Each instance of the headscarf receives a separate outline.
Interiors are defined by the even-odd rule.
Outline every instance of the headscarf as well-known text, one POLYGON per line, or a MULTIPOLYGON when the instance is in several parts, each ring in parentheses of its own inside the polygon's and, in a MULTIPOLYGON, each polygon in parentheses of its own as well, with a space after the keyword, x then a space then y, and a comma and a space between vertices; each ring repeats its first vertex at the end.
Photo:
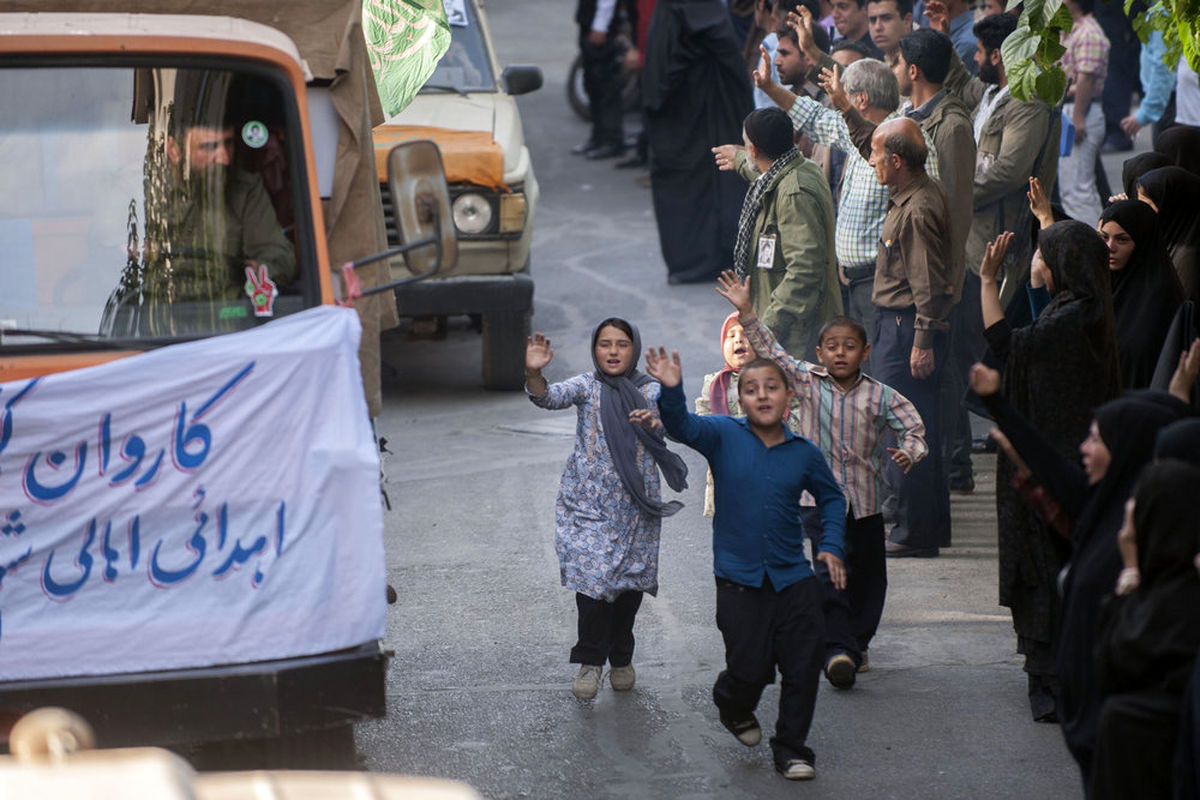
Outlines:
POLYGON ((1183 125, 1176 125, 1163 132, 1154 142, 1154 150, 1168 158, 1168 164, 1181 167, 1195 174, 1200 175, 1200 128, 1183 125))
POLYGON ((646 493, 637 457, 637 446, 640 441, 656 462, 669 486, 676 491, 686 489, 687 467, 679 455, 668 450, 662 431, 651 431, 629 422, 630 411, 649 407, 639 388, 653 382, 652 378, 637 369, 641 348, 640 334, 636 326, 620 318, 610 317, 595 326, 591 339, 591 351, 596 378, 600 383, 600 423, 617 472, 626 489, 645 513, 655 517, 671 516, 684 506, 680 501, 663 502, 649 497, 646 493), (612 324, 612 320, 619 320, 629 326, 633 348, 632 357, 626 372, 619 376, 610 376, 602 369, 596 356, 596 343, 602 328, 612 324))
POLYGON ((1098 655, 1101 691, 1111 693, 1160 688, 1182 696, 1200 643, 1200 579, 1193 564, 1200 532, 1200 517, 1195 513, 1194 499, 1200 491, 1200 468, 1180 461, 1166 460, 1145 468, 1135 496, 1134 518, 1140 585, 1131 596, 1116 599, 1103 630, 1098 655))
POLYGON ((1123 269, 1109 271, 1112 290, 1112 299, 1117 326, 1116 333, 1123 387, 1137 389, 1150 386, 1167 331, 1182 299, 1182 289, 1158 230, 1158 216, 1150 206, 1137 200, 1121 200, 1107 207, 1100 217, 1099 226, 1115 221, 1131 238, 1136 245, 1123 269))
POLYGON ((1156 439, 1155 458, 1160 460, 1171 459, 1187 462, 1200 468, 1200 418, 1190 417, 1173 423, 1159 431, 1156 439))
POLYGON ((1140 391, 1127 394, 1098 408, 1094 417, 1101 437, 1110 453, 1110 463, 1103 480, 1088 489, 1088 498, 1081 512, 1072 542, 1074 550, 1063 585, 1064 611, 1057 661, 1062 690, 1061 722, 1068 747, 1087 773, 1090 767, 1099 721, 1101 698, 1094 654, 1101 599, 1111 593, 1123 563, 1117 547, 1117 534, 1123 522, 1125 501, 1130 497, 1146 464, 1150 461, 1157 432, 1190 412, 1187 404, 1164 392, 1140 391))
POLYGON ((1125 160, 1122 166, 1122 184, 1125 195, 1129 199, 1137 199, 1137 184, 1139 177, 1152 170, 1172 165, 1172 161, 1166 156, 1161 153, 1151 151, 1134 156, 1125 160))
POLYGON ((1053 279, 1055 293, 1051 301, 1030 329, 1048 349, 1040 353, 1035 350, 1025 351, 1033 357, 1047 358, 1053 352, 1058 367, 1094 370, 1093 375, 1106 381, 1112 390, 1106 396, 1115 395, 1119 387, 1116 354, 1116 327, 1107 269, 1108 251, 1098 233, 1088 225, 1074 220, 1053 223, 1039 234, 1038 248, 1053 279), (1078 340, 1069 343, 1052 341, 1056 336, 1072 336, 1078 340), (1074 353, 1063 349, 1070 346, 1082 348, 1074 353), (1064 363, 1070 357, 1075 363, 1064 363))
MULTIPOLYGON (((710 409, 713 414, 729 415, 728 398, 728 390, 733 376, 738 373, 726 358, 725 365, 716 375, 710 385, 710 409)), ((720 344, 723 356, 725 339, 731 324, 740 324, 739 314, 736 310, 728 316, 723 323, 721 330, 720 344)))
POLYGON ((1138 183, 1158 209, 1160 230, 1183 287, 1185 298, 1200 302, 1200 213, 1200 177, 1180 167, 1170 166, 1149 171, 1139 178, 1138 183))

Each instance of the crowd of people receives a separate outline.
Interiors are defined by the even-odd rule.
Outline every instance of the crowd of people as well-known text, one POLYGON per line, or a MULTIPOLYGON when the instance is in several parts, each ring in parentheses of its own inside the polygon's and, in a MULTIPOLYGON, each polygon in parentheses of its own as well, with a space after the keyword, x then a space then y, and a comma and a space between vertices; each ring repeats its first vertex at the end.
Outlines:
MULTIPOLYGON (((594 698, 609 664, 612 689, 633 688, 633 626, 643 593, 657 591, 658 522, 679 507, 659 498, 659 471, 678 490, 687 474, 665 437, 700 451, 710 464, 705 513, 712 516, 718 623, 727 661, 713 689, 720 720, 745 746, 762 740, 754 710, 764 688, 781 673, 780 715, 771 742, 775 766, 788 779, 812 778, 816 756, 806 742, 820 676, 846 690, 864 670, 886 595, 886 557, 935 557, 952 544, 949 493, 974 491, 972 412, 995 421, 1000 603, 1011 611, 1034 721, 1059 723, 1091 797, 1197 796, 1200 711, 1200 521, 1187 510, 1200 481, 1200 321, 1200 85, 1186 61, 1169 66, 1160 36, 1129 58, 1137 40, 1090 0, 1063 0, 1073 24, 1062 40, 1067 93, 1061 106, 1012 97, 1001 50, 1019 20, 992 0, 979 9, 959 0, 657 0, 590 0, 578 6, 582 48, 611 45, 625 19, 632 21, 641 75, 645 148, 630 161, 647 163, 662 251, 671 283, 711 281, 734 308, 719 332, 724 367, 706 376, 693 413, 686 411, 679 358, 660 347, 647 351, 647 374, 636 370, 642 345, 632 322, 610 317, 592 332, 595 372, 549 385, 541 375, 553 352, 540 333, 528 344, 528 392, 537 406, 579 409, 578 439, 559 494, 555 529, 564 585, 578 593, 577 697, 594 698), (1123 150, 1143 126, 1154 126, 1154 151, 1127 160, 1118 193, 1110 190, 1098 157, 1102 150, 1123 150)), ((577 150, 593 160, 621 155, 627 142, 603 121, 600 73, 588 85, 595 107, 592 138, 577 150)))

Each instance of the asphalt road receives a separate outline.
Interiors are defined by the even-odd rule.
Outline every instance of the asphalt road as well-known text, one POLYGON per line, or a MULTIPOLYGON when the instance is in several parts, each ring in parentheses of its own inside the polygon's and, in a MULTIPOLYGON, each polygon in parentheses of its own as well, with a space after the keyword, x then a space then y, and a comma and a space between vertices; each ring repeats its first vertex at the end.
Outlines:
MULTIPOLYGON (((871 654, 872 670, 848 693, 822 685, 810 744, 817 751, 817 780, 803 785, 786 781, 772 771, 768 747, 743 748, 720 726, 709 696, 724 659, 713 617, 710 528, 701 514, 705 465, 687 450, 692 487, 680 496, 688 507, 663 525, 659 595, 644 602, 636 625, 638 687, 623 696, 605 688, 594 702, 580 703, 570 694, 575 618, 573 595, 561 587, 553 547, 554 500, 562 467, 572 446, 574 413, 537 410, 519 393, 491 393, 479 388, 479 339, 464 320, 453 321, 445 341, 408 341, 401 330, 385 341, 385 409, 377 425, 389 442, 387 535, 388 571, 400 601, 391 608, 387 644, 396 654, 390 670, 388 717, 359 728, 359 746, 371 769, 463 779, 489 798, 713 798, 717 797, 1034 798, 1079 796, 1078 777, 1056 726, 1031 722, 1009 617, 997 604, 994 487, 990 458, 979 458, 977 494, 954 499, 954 545, 938 559, 892 561, 888 606, 871 654)), ((576 45, 571 4, 541 0, 503 0, 488 5, 500 63, 539 63, 546 75, 545 87, 520 99, 525 130, 542 188, 532 264, 536 285, 534 328, 550 335, 557 351, 547 377, 559 380, 591 369, 586 342, 593 323, 611 313, 639 323, 646 344, 664 343, 681 351, 688 395, 697 393, 701 376, 722 363, 717 338, 728 306, 707 286, 667 287, 648 192, 631 173, 571 156, 568 150, 588 133, 566 105, 563 82, 576 45)), ((777 688, 768 688, 758 714, 769 731, 776 712, 777 688)))

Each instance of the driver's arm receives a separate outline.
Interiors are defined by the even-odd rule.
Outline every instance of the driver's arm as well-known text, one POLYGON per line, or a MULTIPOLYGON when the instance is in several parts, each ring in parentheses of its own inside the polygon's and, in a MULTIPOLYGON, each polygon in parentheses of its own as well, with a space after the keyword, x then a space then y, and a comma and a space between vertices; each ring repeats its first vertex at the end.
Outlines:
POLYGON ((297 276, 295 253, 292 243, 287 239, 278 221, 274 207, 260 177, 251 173, 243 173, 236 177, 234 212, 242 222, 240 253, 244 258, 268 266, 271 279, 281 288, 294 280, 297 276))

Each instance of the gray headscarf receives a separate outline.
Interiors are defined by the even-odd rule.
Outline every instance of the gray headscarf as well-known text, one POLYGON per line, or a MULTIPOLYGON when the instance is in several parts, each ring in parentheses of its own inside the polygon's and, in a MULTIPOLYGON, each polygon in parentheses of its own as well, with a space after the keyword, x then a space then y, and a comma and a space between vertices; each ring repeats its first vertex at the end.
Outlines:
POLYGON ((617 472, 627 490, 646 514, 656 517, 670 516, 684 507, 680 501, 664 502, 647 497, 637 458, 637 447, 639 440, 654 459, 668 485, 675 491, 686 489, 687 468, 680 456, 667 449, 662 431, 650 431, 629 421, 631 410, 650 407, 639 388, 654 380, 637 369, 641 347, 640 334, 636 326, 621 318, 609 317, 595 327, 591 339, 591 353, 596 370, 595 377, 600 383, 600 422, 617 472), (631 332, 633 354, 626 372, 619 376, 611 376, 604 372, 596 358, 596 344, 601 329, 612 324, 613 320, 618 320, 628 326, 631 332))

